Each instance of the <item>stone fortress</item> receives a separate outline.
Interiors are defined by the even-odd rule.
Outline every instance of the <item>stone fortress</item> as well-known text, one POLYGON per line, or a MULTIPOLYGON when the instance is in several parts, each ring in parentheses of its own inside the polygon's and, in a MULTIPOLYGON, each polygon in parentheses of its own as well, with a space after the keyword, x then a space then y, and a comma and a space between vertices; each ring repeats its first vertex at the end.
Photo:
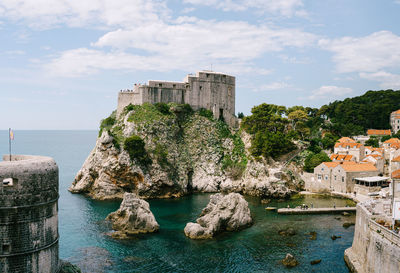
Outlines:
POLYGON ((216 119, 222 119, 231 126, 236 126, 237 122, 235 115, 235 77, 224 74, 211 71, 200 71, 194 75, 188 74, 183 82, 157 81, 148 81, 148 84, 143 85, 139 84, 135 84, 133 90, 126 90, 119 92, 118 99, 117 115, 119 115, 127 105, 131 104, 138 105, 145 103, 168 103, 172 102, 180 104, 189 104, 194 110, 198 110, 202 108, 211 110, 216 119))
POLYGON ((11 162, 9 155, 5 155, 0 163, 0 272, 16 272, 53 273, 59 271, 58 242, 59 237, 58 228, 58 166, 52 158, 39 156, 13 155, 11 162))

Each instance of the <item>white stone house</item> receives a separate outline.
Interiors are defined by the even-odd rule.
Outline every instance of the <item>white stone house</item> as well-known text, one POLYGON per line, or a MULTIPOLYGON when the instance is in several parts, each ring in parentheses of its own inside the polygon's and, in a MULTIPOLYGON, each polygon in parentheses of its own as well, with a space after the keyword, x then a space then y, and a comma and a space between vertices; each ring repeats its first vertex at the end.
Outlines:
POLYGON ((334 152, 335 154, 346 155, 352 155, 355 159, 356 162, 359 162, 364 158, 365 154, 365 149, 364 145, 360 143, 348 142, 345 142, 341 143, 336 143, 334 147, 334 152))
POLYGON ((384 172, 384 165, 385 161, 382 155, 378 154, 369 154, 360 162, 363 163, 370 163, 374 165, 378 170, 382 175, 384 172))
POLYGON ((379 173, 378 169, 371 163, 362 163, 346 162, 342 162, 332 169, 331 178, 332 179, 331 184, 331 189, 334 191, 344 193, 353 193, 354 189, 355 182, 354 178, 359 177, 364 177, 377 176, 379 173))
POLYGON ((390 121, 393 133, 396 134, 400 129, 400 110, 399 110, 392 112, 390 116, 390 121))
POLYGON ((321 183, 321 184, 324 188, 331 189, 331 184, 332 178, 331 180, 332 172, 333 168, 340 164, 339 162, 324 162, 314 168, 314 181, 321 183))

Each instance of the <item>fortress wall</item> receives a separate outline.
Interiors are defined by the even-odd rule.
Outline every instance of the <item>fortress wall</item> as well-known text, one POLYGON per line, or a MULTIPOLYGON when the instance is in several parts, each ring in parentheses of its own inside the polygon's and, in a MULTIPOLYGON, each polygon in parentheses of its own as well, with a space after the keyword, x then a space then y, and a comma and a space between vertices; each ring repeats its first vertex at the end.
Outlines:
POLYGON ((143 90, 142 95, 142 103, 148 102, 153 104, 162 102, 163 103, 167 103, 174 102, 180 104, 184 103, 185 99, 185 91, 181 89, 160 88, 158 87, 147 87, 143 90))
POLYGON ((58 268, 58 208, 57 204, 58 196, 58 168, 54 160, 48 157, 34 156, 12 156, 12 161, 9 161, 9 155, 3 157, 4 161, 0 162, 0 272, 33 272, 48 273, 57 272, 58 268))
POLYGON ((379 215, 373 215, 361 204, 357 204, 357 213, 354 237, 352 247, 345 251, 345 260, 352 272, 366 273, 373 272, 379 273, 390 272, 400 272, 400 236, 394 233, 375 222, 383 217, 379 215))

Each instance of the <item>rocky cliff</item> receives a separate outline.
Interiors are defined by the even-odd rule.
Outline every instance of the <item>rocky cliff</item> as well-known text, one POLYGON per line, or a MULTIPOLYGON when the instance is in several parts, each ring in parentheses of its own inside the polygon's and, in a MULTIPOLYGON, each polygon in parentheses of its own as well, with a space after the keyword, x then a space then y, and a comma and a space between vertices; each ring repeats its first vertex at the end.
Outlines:
POLYGON ((230 128, 222 121, 214 120, 208 110, 193 112, 188 105, 165 104, 157 105, 146 104, 141 106, 128 105, 120 116, 116 117, 114 112, 109 118, 103 120, 95 147, 87 158, 69 190, 74 193, 85 193, 95 199, 103 200, 108 199, 122 199, 124 192, 132 192, 143 198, 163 198, 178 197, 193 192, 240 192, 251 195, 266 197, 284 198, 291 194, 294 188, 290 176, 282 170, 283 164, 272 160, 258 159, 253 159, 248 151, 250 144, 250 137, 240 130, 230 128))

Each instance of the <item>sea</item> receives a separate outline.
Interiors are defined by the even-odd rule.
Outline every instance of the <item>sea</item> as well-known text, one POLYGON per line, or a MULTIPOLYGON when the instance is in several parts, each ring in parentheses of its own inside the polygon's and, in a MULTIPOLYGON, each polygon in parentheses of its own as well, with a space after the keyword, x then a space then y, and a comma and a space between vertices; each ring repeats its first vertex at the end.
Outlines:
MULTIPOLYGON (((273 201, 267 205, 261 203, 259 198, 246 196, 254 221, 252 227, 236 232, 225 232, 210 240, 192 240, 185 237, 183 230, 187 222, 194 222, 208 202, 210 194, 196 194, 175 199, 148 200, 152 211, 160 226, 158 233, 135 236, 128 240, 118 240, 110 237, 111 227, 105 219, 108 214, 118 209, 120 201, 95 201, 84 195, 69 193, 68 188, 90 152, 94 148, 98 131, 30 131, 14 130, 15 138, 12 142, 12 154, 46 155, 54 158, 59 167, 59 232, 60 236, 59 247, 60 258, 80 266, 83 272, 95 273, 100 272, 336 272, 349 272, 343 260, 344 250, 351 246, 354 233, 354 225, 346 229, 342 226, 344 222, 354 221, 354 216, 322 215, 279 215, 275 212, 265 210, 266 206, 286 207, 313 203, 314 207, 341 206, 346 205, 346 200, 329 197, 315 196, 298 197, 288 201, 273 201), (280 261, 290 252, 299 261, 299 265, 293 268, 286 268, 280 261), (292 236, 281 236, 278 231, 292 227, 297 233, 292 236), (311 265, 311 261, 320 259, 320 264, 311 265), (312 238, 309 232, 316 232, 316 238, 312 238), (330 239, 332 235, 341 237, 335 240, 330 239)), ((0 154, 8 154, 8 131, 0 131, 0 154)))

